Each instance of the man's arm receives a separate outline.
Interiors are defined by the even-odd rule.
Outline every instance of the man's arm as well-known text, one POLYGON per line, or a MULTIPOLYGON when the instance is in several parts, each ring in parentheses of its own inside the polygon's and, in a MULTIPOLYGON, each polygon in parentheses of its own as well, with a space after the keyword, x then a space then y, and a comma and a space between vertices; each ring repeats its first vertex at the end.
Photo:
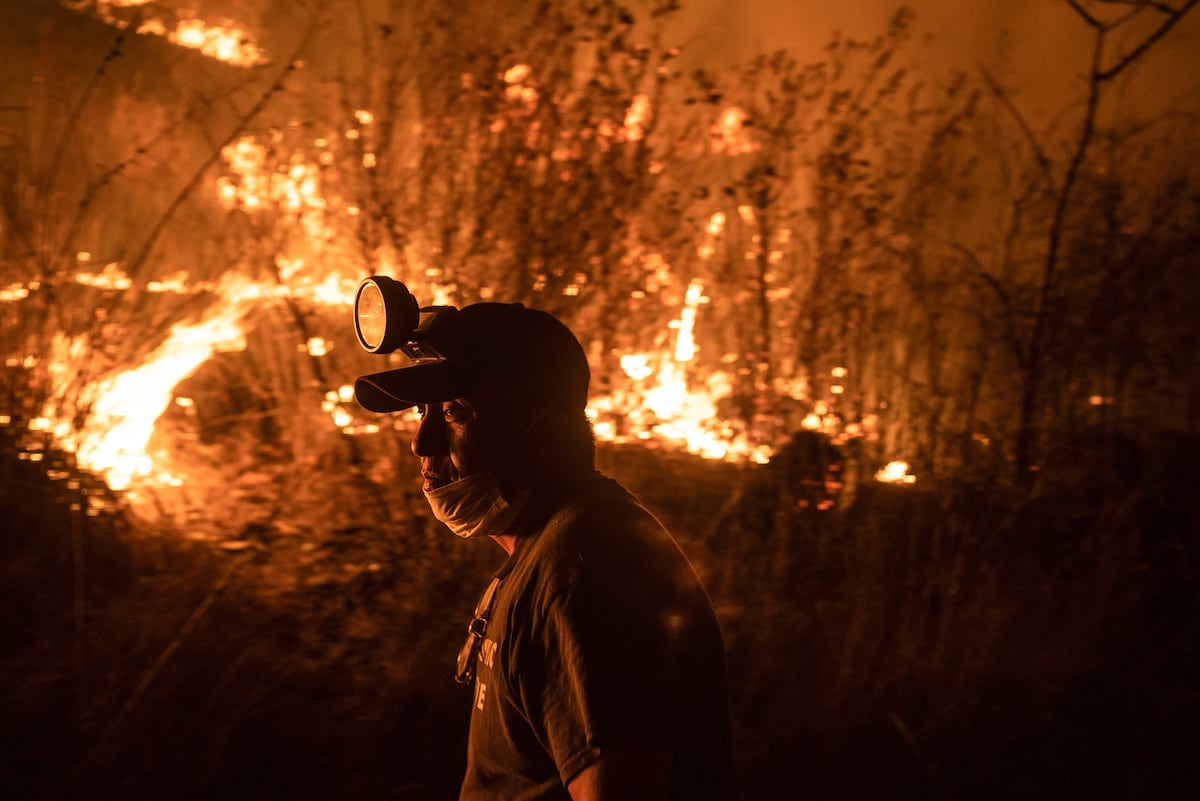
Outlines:
POLYGON ((667 778, 670 762, 670 752, 664 748, 630 746, 616 749, 603 755, 599 760, 583 770, 567 784, 567 789, 573 801, 668 801, 668 785, 667 778))

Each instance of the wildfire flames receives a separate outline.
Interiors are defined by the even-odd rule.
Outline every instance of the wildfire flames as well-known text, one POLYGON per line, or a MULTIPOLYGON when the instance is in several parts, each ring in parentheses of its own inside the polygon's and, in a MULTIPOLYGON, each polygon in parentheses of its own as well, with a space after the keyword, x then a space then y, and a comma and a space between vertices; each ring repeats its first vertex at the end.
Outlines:
MULTIPOLYGON (((120 492, 140 485, 178 485, 184 480, 157 467, 147 448, 156 421, 173 401, 187 406, 188 398, 176 398, 175 388, 217 352, 245 348, 245 317, 255 305, 297 290, 250 280, 233 273, 216 286, 189 282, 184 274, 147 284, 151 292, 210 292, 218 299, 199 323, 178 324, 142 364, 87 387, 78 402, 69 408, 62 405, 62 392, 56 393, 41 416, 30 422, 30 430, 50 432, 59 446, 75 455, 80 466, 104 476, 109 487, 120 492), (75 408, 88 408, 88 416, 78 427, 71 422, 75 408)), ((767 463, 772 453, 771 444, 753 442, 746 433, 718 414, 718 402, 732 391, 731 377, 720 371, 699 378, 692 369, 698 350, 694 333, 707 298, 698 279, 688 285, 671 346, 655 352, 623 353, 619 362, 630 383, 626 389, 594 397, 587 408, 599 440, 613 442, 653 441, 710 459, 767 463)), ((247 138, 225 149, 229 174, 216 179, 215 189, 218 202, 252 211, 275 206, 302 213, 301 222, 311 235, 318 233, 319 217, 302 214, 326 206, 313 165, 298 163, 284 173, 265 174, 262 146, 247 138)), ((366 420, 354 404, 352 386, 345 384, 326 391, 322 407, 334 426, 353 436, 379 433, 380 424, 366 420)), ((351 309, 358 276, 330 275, 324 282, 310 284, 304 292, 308 301, 351 309)), ((87 342, 58 338, 48 370, 64 387, 76 370, 75 360, 86 357, 87 342)), ((97 271, 76 273, 77 283, 117 291, 131 289, 133 281, 114 262, 97 271)), ((860 437, 861 426, 842 427, 820 402, 803 422, 805 428, 860 437)), ((876 474, 880 482, 913 483, 904 462, 894 462, 876 474)), ((0 290, 0 301, 23 301, 36 286, 13 285, 0 290)), ((305 343, 309 355, 319 358, 328 352, 329 342, 316 336, 305 343)), ((717 215, 705 227, 709 238, 719 233, 724 219, 717 215)), ((289 279, 303 265, 285 261, 280 274, 289 279)), ((80 252, 76 258, 84 266, 92 261, 92 253, 80 252)), ((434 287, 437 302, 450 302, 444 291, 434 287)), ((840 382, 847 376, 843 367, 832 373, 840 382)))
POLYGON ((605 441, 658 440, 674 444, 691 453, 707 458, 767 462, 772 450, 765 444, 754 444, 719 417, 716 403, 733 389, 728 376, 719 372, 714 373, 698 388, 690 386, 687 366, 697 355, 694 333, 699 305, 709 300, 702 295, 702 283, 694 279, 689 285, 678 322, 674 348, 665 352, 628 354, 621 356, 621 367, 634 383, 633 390, 621 396, 607 395, 593 399, 588 409, 598 438, 605 441))
MULTIPOLYGON (((29 423, 32 430, 50 432, 62 449, 74 453, 80 466, 103 475, 112 490, 129 490, 137 484, 178 485, 183 479, 157 468, 147 448, 156 421, 172 402, 189 405, 187 398, 176 398, 175 388, 218 351, 245 349, 245 316, 255 305, 282 294, 280 287, 254 282, 233 274, 214 289, 218 300, 198 323, 174 325, 164 342, 151 353, 145 363, 88 387, 78 405, 90 411, 78 429, 70 422, 71 416, 52 399, 43 415, 29 423)), ((598 439, 611 442, 654 441, 711 459, 768 463, 772 450, 769 444, 755 442, 718 414, 717 402, 731 391, 730 377, 719 371, 698 382, 688 369, 698 351, 693 334, 705 299, 700 281, 691 282, 677 322, 673 347, 657 352, 624 354, 619 362, 631 383, 629 389, 592 398, 588 408, 598 439)), ((322 408, 336 427, 353 436, 379 433, 379 424, 365 421, 354 403, 350 384, 326 391, 322 408)), ((351 308, 356 280, 333 278, 310 288, 309 300, 351 308)), ((49 372, 67 381, 87 343, 58 339, 49 372)), ((110 264, 103 273, 78 273, 79 283, 124 288, 130 281, 110 264)), ((875 476, 880 482, 909 483, 915 481, 904 462, 892 462, 875 476)), ((192 291, 183 276, 168 282, 156 282, 155 291, 192 291)), ((834 421, 822 418, 820 405, 804 422, 806 428, 827 429, 834 421)), ((314 336, 306 344, 308 353, 316 358, 328 353, 328 341, 314 336)), ((28 294, 24 286, 4 289, 4 299, 19 300, 28 294)))
POLYGON ((246 32, 231 25, 212 25, 181 12, 172 12, 156 7, 152 0, 64 0, 64 5, 77 11, 90 12, 106 23, 122 29, 133 27, 135 33, 162 37, 181 47, 198 51, 206 56, 234 66, 253 67, 266 62, 265 53, 254 43, 246 32))
MULTIPOLYGON (((142 364, 84 387, 72 387, 91 351, 86 336, 58 337, 45 367, 51 379, 50 396, 41 415, 29 423, 30 430, 49 433, 60 448, 74 454, 80 467, 101 474, 113 491, 135 490, 140 485, 177 485, 184 480, 159 467, 147 448, 157 420, 173 401, 186 407, 191 400, 176 396, 176 387, 219 351, 244 349, 248 312, 284 294, 314 303, 345 307, 347 321, 359 275, 346 275, 303 258, 279 258, 277 282, 257 282, 234 271, 216 286, 178 274, 137 287, 115 261, 90 271, 93 254, 80 251, 76 283, 116 293, 137 288, 149 292, 208 293, 217 299, 199 321, 176 324, 142 364), (300 283, 299 275, 325 277, 300 283)), ((702 376, 697 366, 696 328, 703 324, 704 285, 695 278, 688 285, 671 335, 658 350, 618 354, 625 383, 591 399, 588 412, 600 441, 660 443, 710 459, 768 463, 773 443, 757 441, 743 428, 721 417, 720 401, 733 392, 734 378, 721 370, 702 376)), ((333 135, 313 140, 307 152, 297 152, 281 167, 267 163, 280 144, 244 136, 223 149, 224 169, 210 189, 216 202, 251 215, 271 211, 287 216, 312 241, 329 241, 331 230, 358 214, 358 208, 322 184, 322 170, 336 159, 333 135)), ((96 15, 109 24, 166 39, 232 65, 253 66, 266 58, 243 31, 228 25, 212 26, 193 18, 168 19, 166 12, 144 0, 70 0, 68 7, 96 15)), ((349 383, 324 389, 322 408, 333 426, 350 435, 375 435, 381 427, 355 406, 349 383)), ((710 135, 712 149, 736 155, 753 150, 742 111, 730 108, 721 114, 710 135)), ((843 440, 871 434, 871 419, 845 425, 818 401, 801 425, 843 440)), ((638 142, 652 113, 648 97, 639 94, 629 107, 620 136, 638 142)), ((503 73, 512 100, 522 103, 537 102, 527 66, 518 64, 503 73)), ((710 259, 727 220, 717 211, 706 221, 696 257, 710 259)), ((437 271, 416 265, 422 279, 433 278, 421 291, 432 303, 453 303, 452 287, 436 284, 437 271)), ((0 288, 0 302, 19 303, 39 287, 37 281, 0 288)), ((879 481, 913 483, 905 462, 894 462, 876 474, 879 481)), ((357 126, 341 133, 348 139, 359 139, 374 121, 371 111, 360 109, 353 114, 357 126)), ((332 343, 320 337, 310 337, 304 347, 314 359, 327 355, 332 343)), ((841 367, 834 369, 832 394, 842 393, 848 373, 841 367)), ((8 367, 37 365, 35 356, 9 356, 8 367)), ((410 282, 403 270, 384 265, 376 271, 410 282)), ((369 168, 374 155, 359 148, 357 157, 369 168)), ((39 461, 42 455, 32 446, 25 456, 39 461)), ((572 284, 563 293, 577 295, 579 286, 572 284)), ((12 417, 2 416, 0 425, 10 425, 12 417)))
MULTIPOLYGON (((189 404, 186 398, 176 398, 176 387, 219 351, 245 349, 245 317, 254 306, 282 294, 280 287, 256 282, 232 274, 217 287, 189 286, 184 277, 156 283, 156 291, 215 291, 218 300, 200 322, 174 325, 166 339, 139 365, 87 387, 76 402, 67 407, 62 400, 78 359, 86 358, 87 342, 58 337, 47 369, 61 387, 39 417, 29 423, 32 430, 50 432, 60 447, 74 454, 80 466, 103 475, 112 490, 126 490, 137 484, 178 485, 182 479, 158 469, 146 448, 157 420, 173 401, 189 404), (77 407, 89 409, 85 421, 78 428, 70 422, 77 407)), ((718 372, 696 387, 689 379, 688 365, 697 353, 693 333, 699 306, 705 301, 699 281, 691 283, 678 323, 674 347, 659 353, 626 354, 620 361, 633 386, 630 391, 594 397, 588 407, 599 440, 617 442, 656 440, 707 458, 766 463, 772 450, 767 445, 753 443, 717 415, 716 402, 731 389, 728 377, 718 372)), ((326 392, 323 407, 336 427, 355 435, 378 433, 380 425, 363 421, 354 404, 351 385, 345 384, 326 392)), ((352 308, 355 280, 335 279, 310 289, 309 300, 352 308)), ((75 278, 80 284, 120 289, 130 288, 130 279, 111 263, 100 273, 79 272, 75 278)), ((308 353, 317 358, 329 352, 326 340, 314 337, 307 342, 308 353)), ((5 288, 5 299, 20 300, 29 294, 25 287, 5 288)))
MULTIPOLYGON (((61 419, 45 416, 34 421, 35 425, 53 431, 64 450, 74 452, 81 467, 104 475, 111 489, 127 490, 135 478, 146 479, 165 484, 179 484, 179 478, 161 472, 155 473, 153 462, 146 450, 155 422, 168 407, 176 386, 219 350, 244 349, 245 341, 241 321, 251 302, 262 293, 260 288, 234 277, 225 280, 220 289, 222 300, 200 323, 175 325, 164 343, 153 352, 145 363, 87 389, 81 403, 90 409, 87 424, 76 432, 61 419)), ((51 365, 51 374, 61 373, 64 363, 51 365)), ((70 353, 72 347, 56 349, 70 353)))

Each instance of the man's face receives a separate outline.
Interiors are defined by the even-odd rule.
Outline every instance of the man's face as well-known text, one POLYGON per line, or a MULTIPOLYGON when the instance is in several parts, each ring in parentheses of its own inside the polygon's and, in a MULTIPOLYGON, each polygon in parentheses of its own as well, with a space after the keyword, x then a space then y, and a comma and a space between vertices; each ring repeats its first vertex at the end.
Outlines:
POLYGON ((412 451, 420 459, 424 490, 428 491, 478 472, 492 470, 516 440, 511 417, 500 412, 499 408, 476 398, 460 398, 455 400, 419 406, 420 423, 411 443, 412 451))

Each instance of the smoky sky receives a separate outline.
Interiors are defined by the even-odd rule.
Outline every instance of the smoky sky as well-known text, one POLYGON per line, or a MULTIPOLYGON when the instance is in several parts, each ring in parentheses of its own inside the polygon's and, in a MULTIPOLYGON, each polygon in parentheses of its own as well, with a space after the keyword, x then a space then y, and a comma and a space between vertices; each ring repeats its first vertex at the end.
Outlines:
MULTIPOLYGON (((671 18, 663 44, 682 46, 685 65, 719 71, 746 62, 758 53, 784 48, 793 52, 801 62, 817 61, 835 31, 859 40, 878 36, 901 5, 915 13, 914 41, 906 51, 911 62, 935 78, 956 70, 976 71, 983 65, 1007 87, 1024 113, 1035 123, 1048 123, 1081 100, 1090 57, 1090 31, 1063 0, 760 0, 679 0, 681 10, 671 18)), ((1117 113, 1147 117, 1167 109, 1200 113, 1200 6, 1144 57, 1122 84, 1117 113)), ((270 50, 291 46, 305 19, 308 5, 285 0, 159 0, 158 5, 173 9, 188 8, 205 16, 225 18, 248 30, 270 50)), ((6 51, 27 52, 30 9, 57 6, 57 0, 0 0, 0 67, 6 66, 6 51)), ((1161 18, 1146 12, 1142 29, 1126 31, 1126 44, 1161 18)), ((1083 0, 1089 8, 1112 12, 1126 6, 1083 0)), ((1112 37, 1113 52, 1122 45, 1119 37, 1112 37)), ((1167 0, 1178 8, 1185 0, 1167 0)), ((477 0, 490 5, 497 0, 477 0)))
MULTIPOLYGON (((684 43, 684 52, 694 65, 716 68, 743 62, 758 52, 784 48, 794 51, 802 61, 816 60, 835 31, 862 40, 879 34, 902 4, 914 12, 916 39, 912 57, 920 66, 934 72, 985 67, 1015 91, 1024 108, 1032 118, 1050 118, 1078 98, 1091 55, 1090 31, 1063 0, 866 0, 680 0, 683 7, 670 32, 684 43)), ((1191 12, 1139 65, 1125 90, 1144 113, 1183 106, 1200 108, 1200 11, 1191 12)), ((1147 12, 1141 31, 1126 30, 1127 40, 1161 19, 1147 12)), ((1109 44, 1116 49, 1123 43, 1113 36, 1109 44)), ((1103 11, 1103 3, 1090 5, 1103 11)))

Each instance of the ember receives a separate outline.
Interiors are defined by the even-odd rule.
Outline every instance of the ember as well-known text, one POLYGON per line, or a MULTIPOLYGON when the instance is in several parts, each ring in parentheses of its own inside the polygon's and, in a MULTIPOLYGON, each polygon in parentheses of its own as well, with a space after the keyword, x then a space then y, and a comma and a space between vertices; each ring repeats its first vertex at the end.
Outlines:
POLYGON ((909 473, 909 466, 907 462, 901 461, 891 461, 884 468, 877 472, 875 476, 876 480, 884 483, 903 484, 913 484, 916 480, 916 476, 909 473))

